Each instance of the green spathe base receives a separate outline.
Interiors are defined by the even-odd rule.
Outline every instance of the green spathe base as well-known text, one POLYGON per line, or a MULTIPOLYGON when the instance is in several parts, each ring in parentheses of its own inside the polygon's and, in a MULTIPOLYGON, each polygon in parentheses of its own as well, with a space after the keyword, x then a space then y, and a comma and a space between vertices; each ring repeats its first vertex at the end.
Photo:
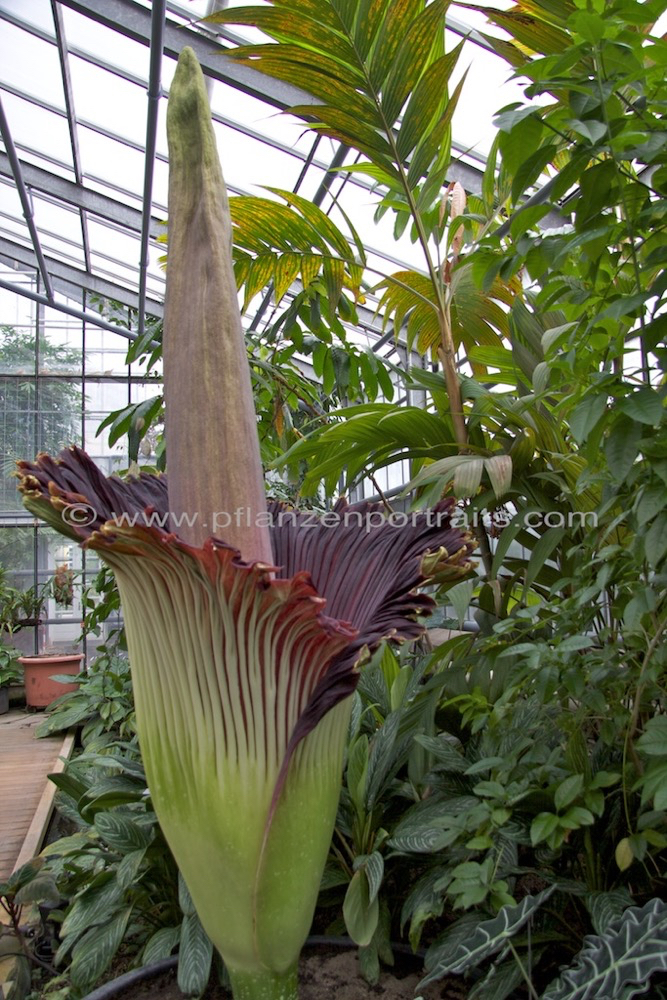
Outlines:
POLYGON ((252 972, 227 969, 231 983, 234 1000, 298 1000, 298 964, 296 964, 284 973, 276 973, 269 970, 252 972))

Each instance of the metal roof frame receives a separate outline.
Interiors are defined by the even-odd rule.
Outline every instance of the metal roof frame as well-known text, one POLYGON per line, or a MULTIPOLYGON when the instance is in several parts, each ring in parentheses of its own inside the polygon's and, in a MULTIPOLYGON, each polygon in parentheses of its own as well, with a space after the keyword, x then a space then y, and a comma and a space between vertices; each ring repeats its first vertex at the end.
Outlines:
MULTIPOLYGON (((222 25, 204 24, 193 25, 186 10, 170 0, 154 0, 150 8, 134 0, 50 0, 54 29, 53 34, 9 11, 0 11, 0 18, 56 46, 62 75, 65 109, 5 84, 1 89, 67 121, 73 168, 13 140, 0 99, 0 128, 7 152, 0 151, 0 177, 13 180, 18 191, 33 251, 14 238, 0 237, 0 254, 22 266, 35 268, 40 274, 43 290, 29 296, 56 309, 67 310, 55 300, 54 288, 90 290, 137 309, 139 335, 144 329, 144 312, 161 316, 161 303, 148 294, 149 247, 161 233, 161 219, 156 216, 152 194, 155 159, 165 163, 166 157, 156 151, 156 130, 159 101, 163 93, 160 76, 163 54, 176 59, 185 44, 192 46, 208 79, 221 82, 282 111, 295 104, 316 105, 316 99, 300 89, 220 57, 226 46, 244 41, 222 25), (63 12, 64 7, 150 49, 146 117, 146 140, 144 145, 76 115, 69 56, 76 56, 146 90, 147 80, 67 42, 63 12), (139 196, 107 181, 98 182, 117 193, 123 201, 94 190, 84 182, 95 180, 83 171, 78 134, 79 127, 90 129, 145 155, 143 192, 139 196), (31 195, 32 190, 56 204, 62 204, 79 214, 84 270, 57 259, 43 249, 32 212, 31 195), (104 276, 93 260, 105 257, 90 246, 89 223, 91 219, 139 236, 138 262, 130 266, 138 273, 138 292, 104 276), (25 157, 38 158, 73 174, 73 181, 28 161, 25 157), (141 210, 128 203, 129 199, 142 205, 141 210)), ((319 204, 333 181, 341 176, 336 169, 347 151, 340 147, 329 162, 314 158, 319 136, 309 152, 297 150, 248 126, 214 114, 216 120, 304 161, 297 188, 311 163, 326 172, 314 198, 319 204)), ((469 192, 481 192, 483 158, 454 145, 460 153, 481 166, 461 159, 450 166, 449 179, 459 181, 469 192)), ((447 28, 488 50, 493 48, 482 35, 448 15, 447 28)), ((359 175, 346 174, 343 182, 369 189, 372 183, 359 175)), ((101 317, 79 310, 81 318, 104 328, 108 325, 101 317)), ((551 211, 542 224, 548 227, 563 224, 557 213, 551 211)), ((251 323, 256 328, 269 301, 266 296, 251 323)), ((393 263, 401 261, 369 246, 369 250, 393 263)), ((14 287, 17 294, 27 294, 24 288, 14 287)), ((2 280, 3 289, 12 283, 2 280)))

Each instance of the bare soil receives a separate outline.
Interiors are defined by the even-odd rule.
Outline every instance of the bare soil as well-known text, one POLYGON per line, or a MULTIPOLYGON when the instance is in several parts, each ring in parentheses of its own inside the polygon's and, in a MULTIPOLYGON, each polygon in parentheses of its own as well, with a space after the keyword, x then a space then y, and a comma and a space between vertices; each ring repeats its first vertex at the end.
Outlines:
MULTIPOLYGON (((411 1000, 415 995, 416 988, 421 977, 418 973, 403 970, 383 971, 378 984, 369 985, 360 974, 355 951, 318 951, 302 957, 300 968, 300 985, 299 1000, 411 1000)), ((117 1000, 183 1000, 183 995, 177 987, 175 972, 164 974, 148 982, 135 985, 118 996, 117 1000)), ((446 980, 428 987, 418 995, 427 1000, 465 1000, 467 993, 462 985, 451 980, 446 980)), ((231 1000, 231 994, 220 986, 211 984, 205 993, 203 1000, 231 1000)))

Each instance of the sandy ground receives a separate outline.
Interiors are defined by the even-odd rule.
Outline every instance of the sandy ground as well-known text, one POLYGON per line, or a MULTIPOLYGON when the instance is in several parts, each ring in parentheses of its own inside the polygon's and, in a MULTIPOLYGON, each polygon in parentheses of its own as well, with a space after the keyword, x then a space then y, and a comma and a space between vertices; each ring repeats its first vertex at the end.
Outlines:
MULTIPOLYGON (((338 951, 334 953, 314 953, 302 958, 300 969, 300 985, 299 1000, 412 1000, 420 978, 418 974, 410 973, 400 978, 388 971, 382 973, 379 983, 371 986, 360 976, 356 954, 352 951, 338 951)), ((167 974, 147 983, 136 986, 119 996, 118 1000, 182 1000, 183 996, 176 986, 175 976, 167 974)), ((428 1000, 465 1000, 466 993, 462 984, 450 982, 433 984, 418 995, 428 1000)), ((208 987, 203 1000, 230 1000, 230 994, 217 985, 208 987)))

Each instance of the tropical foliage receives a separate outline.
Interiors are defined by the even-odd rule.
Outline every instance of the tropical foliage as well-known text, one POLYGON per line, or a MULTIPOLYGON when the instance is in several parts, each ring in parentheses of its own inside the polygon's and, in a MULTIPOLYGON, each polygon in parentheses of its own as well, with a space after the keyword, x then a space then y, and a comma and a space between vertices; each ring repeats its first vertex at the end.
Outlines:
MULTIPOLYGON (((451 122, 462 89, 449 85, 461 53, 444 51, 439 25, 450 4, 353 0, 279 1, 221 11, 213 20, 259 27, 270 40, 227 51, 226 57, 307 89, 322 103, 290 109, 312 129, 353 149, 357 161, 344 165, 374 185, 378 216, 393 218, 395 236, 408 232, 423 253, 423 269, 372 272, 350 218, 337 226, 322 210, 292 193, 268 189, 266 198, 231 199, 236 277, 248 311, 264 296, 274 296, 272 320, 247 335, 264 461, 288 472, 280 488, 297 499, 351 487, 401 458, 411 464, 410 494, 420 506, 453 492, 479 543, 479 575, 435 594, 472 630, 419 654, 382 649, 362 671, 345 750, 345 782, 316 920, 356 940, 364 973, 373 981, 398 939, 426 952, 424 982, 464 976, 471 1000, 578 1000, 594 996, 667 995, 664 984, 667 736, 665 699, 667 603, 667 422, 665 418, 665 226, 667 155, 664 125, 666 42, 652 32, 664 1, 520 0, 507 12, 470 3, 510 37, 484 36, 524 81, 524 100, 498 112, 497 137, 478 193, 449 183, 451 122), (412 363, 400 372, 351 344, 347 333, 375 295, 384 325, 411 350, 412 363), (426 408, 394 403, 395 387, 425 394, 426 408), (295 356, 310 358, 315 378, 303 376, 295 356)), ((162 414, 160 399, 140 411, 115 414, 111 434, 129 433, 134 459, 142 437, 162 414)), ((132 352, 151 366, 159 355, 161 333, 157 327, 132 352)))

